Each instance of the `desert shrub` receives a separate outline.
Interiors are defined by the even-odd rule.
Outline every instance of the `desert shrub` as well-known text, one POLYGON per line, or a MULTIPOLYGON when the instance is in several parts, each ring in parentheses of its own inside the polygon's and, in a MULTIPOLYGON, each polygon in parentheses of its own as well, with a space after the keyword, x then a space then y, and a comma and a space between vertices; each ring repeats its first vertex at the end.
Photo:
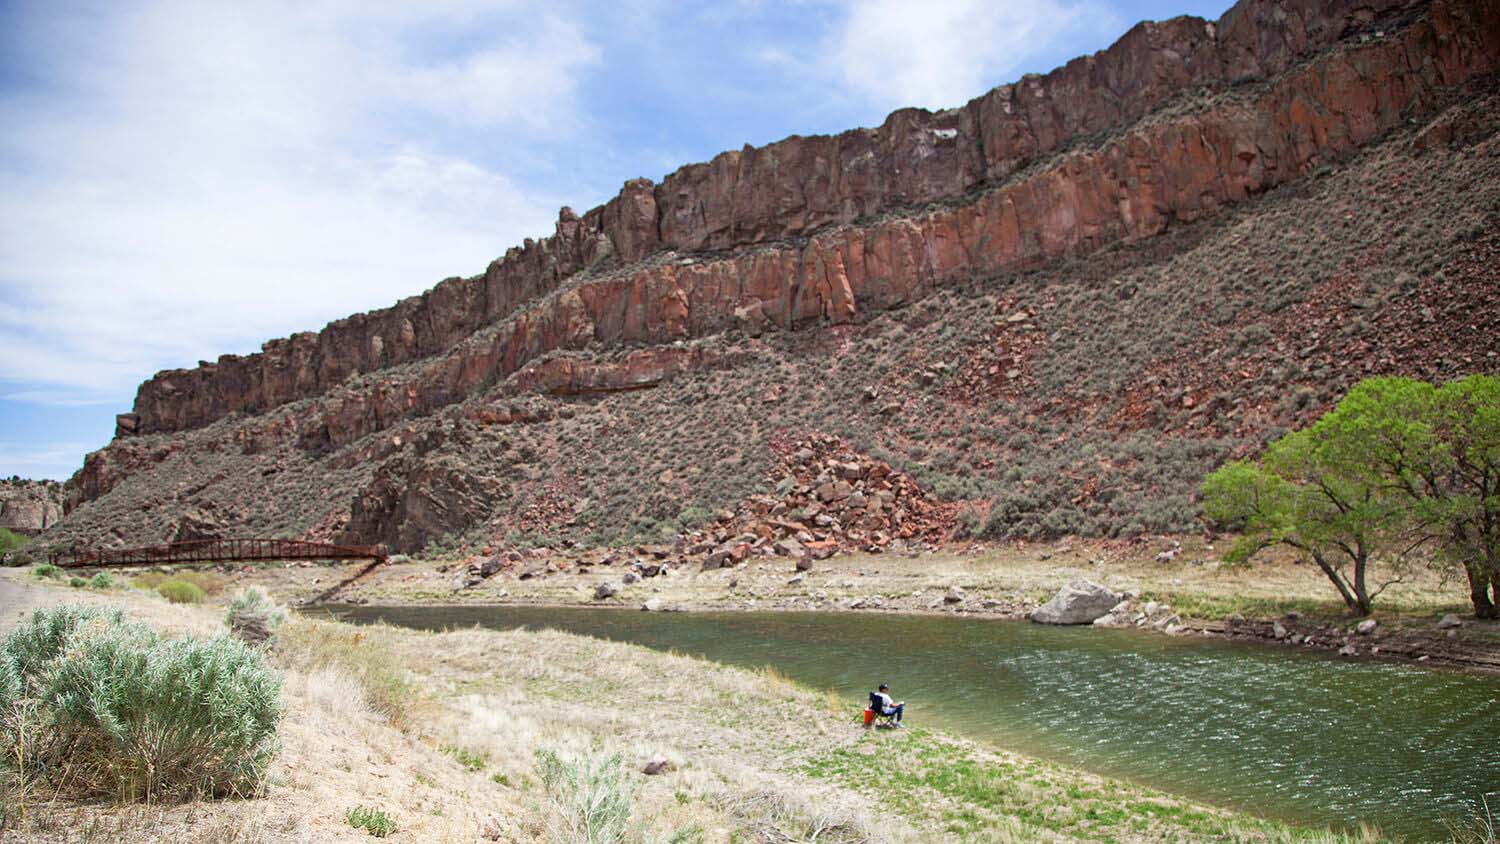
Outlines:
POLYGON ((209 571, 179 570, 169 574, 158 571, 143 572, 132 577, 129 582, 133 587, 156 592, 162 584, 171 581, 175 581, 193 585, 203 592, 205 597, 215 595, 223 591, 229 583, 229 579, 220 573, 209 571))
POLYGON ((0 528, 0 554, 4 554, 18 550, 29 543, 30 539, 23 535, 6 528, 0 528))
POLYGON ((358 628, 337 623, 319 621, 293 616, 277 630, 273 654, 281 665, 307 672, 331 668, 347 673, 359 684, 370 707, 399 727, 409 725, 418 698, 417 689, 396 656, 384 642, 383 631, 377 627, 358 628))
POLYGON ((206 597, 204 591, 194 584, 179 580, 167 580, 159 585, 156 590, 160 595, 172 603, 178 604, 191 603, 201 603, 206 597))
POLYGON ((1016 535, 1016 530, 1025 516, 1034 512, 1040 506, 1038 501, 1026 493, 1010 493, 1000 497, 993 502, 988 515, 984 522, 981 536, 987 539, 1001 539, 1016 535))
POLYGON ((251 586, 239 592, 229 604, 226 613, 226 624, 233 635, 242 640, 256 644, 266 641, 285 620, 286 614, 262 588, 251 586))
POLYGON ((62 569, 54 565, 44 563, 33 568, 32 573, 35 578, 55 579, 61 579, 63 575, 62 569))
POLYGON ((216 595, 224 591, 230 582, 228 577, 218 572, 212 571, 184 570, 173 573, 173 579, 194 585, 209 596, 216 595))
POLYGON ((43 783, 78 796, 112 796, 122 800, 253 793, 259 789, 276 746, 276 730, 281 716, 280 679, 255 652, 230 638, 163 640, 147 626, 126 620, 121 612, 76 605, 38 611, 0 645, 0 773, 20 785, 43 783))
POLYGON ((983 523, 983 518, 978 507, 966 506, 958 512, 954 534, 954 539, 965 539, 979 536, 983 523))
POLYGON ((98 572, 89 581, 89 586, 98 589, 113 589, 120 585, 119 580, 107 572, 98 572))
POLYGON ((536 750, 537 770, 544 787, 553 816, 552 839, 560 844, 610 844, 624 840, 628 828, 634 790, 623 774, 621 754, 606 754, 599 747, 565 755, 549 749, 536 750))
POLYGON ((89 585, 89 580, 78 576, 74 576, 69 579, 68 583, 71 588, 81 588, 89 585))
POLYGON ((708 522, 712 517, 711 511, 701 506, 693 505, 682 510, 677 516, 677 521, 686 529, 694 529, 708 522))
POLYGON ((440 751, 454 759, 460 766, 470 771, 479 771, 487 767, 488 761, 484 754, 456 745, 447 744, 440 746, 440 751))
POLYGON ((346 815, 346 822, 353 828, 362 829, 374 837, 380 838, 389 836, 397 830, 397 826, 391 817, 381 809, 374 807, 357 806, 350 809, 346 815))

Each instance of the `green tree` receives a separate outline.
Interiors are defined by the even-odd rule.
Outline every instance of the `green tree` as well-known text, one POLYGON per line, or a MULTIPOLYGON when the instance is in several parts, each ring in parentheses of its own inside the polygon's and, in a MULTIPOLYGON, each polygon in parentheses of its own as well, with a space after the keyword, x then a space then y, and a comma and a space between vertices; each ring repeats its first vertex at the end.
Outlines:
POLYGON ((1225 465, 1208 477, 1203 488, 1205 513, 1216 523, 1242 531, 1242 537, 1226 556, 1228 562, 1246 562, 1261 550, 1276 544, 1290 547, 1318 566, 1354 615, 1369 615, 1375 597, 1401 579, 1409 553, 1403 515, 1376 475, 1349 458, 1342 443, 1323 419, 1310 428, 1287 435, 1270 447, 1259 464, 1242 460, 1225 465), (1376 560, 1384 560, 1389 577, 1371 587, 1376 560))
POLYGON ((1500 618, 1500 377, 1475 375, 1437 386, 1410 378, 1375 378, 1360 382, 1345 399, 1360 429, 1369 433, 1364 448, 1409 509, 1409 517, 1433 539, 1439 561, 1466 574, 1475 615, 1481 618, 1500 618))
POLYGON ((1500 377, 1470 376, 1438 387, 1416 379, 1392 377, 1366 379, 1351 390, 1335 409, 1305 430, 1290 434, 1270 446, 1260 463, 1231 463, 1209 476, 1204 485, 1204 513, 1219 523, 1245 531, 1229 558, 1243 560, 1273 543, 1296 547, 1319 565, 1355 613, 1366 614, 1375 595, 1399 579, 1404 564, 1416 547, 1431 544, 1440 563, 1465 571, 1476 616, 1494 619, 1500 612, 1500 377), (1365 585, 1376 557, 1393 564, 1393 578, 1370 592, 1365 585))

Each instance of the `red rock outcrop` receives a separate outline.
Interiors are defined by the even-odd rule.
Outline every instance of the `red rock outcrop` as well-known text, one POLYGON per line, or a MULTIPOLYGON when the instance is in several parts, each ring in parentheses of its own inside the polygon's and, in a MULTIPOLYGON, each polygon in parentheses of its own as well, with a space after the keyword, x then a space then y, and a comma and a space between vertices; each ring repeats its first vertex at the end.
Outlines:
POLYGON ((981 272, 1095 247, 1114 238, 1147 236, 1174 219, 1190 219, 1304 172, 1323 157, 1344 152, 1394 124, 1403 108, 1423 108, 1434 90, 1494 69, 1500 8, 1494 0, 1426 4, 1412 0, 1270 2, 1242 0, 1215 24, 1194 17, 1140 24, 1105 51, 991 91, 960 108, 934 113, 911 109, 894 112, 880 127, 747 148, 682 168, 658 184, 631 180, 613 200, 580 216, 563 208, 553 236, 514 247, 479 276, 449 279, 399 304, 265 344, 262 352, 160 373, 142 385, 123 434, 165 432, 201 426, 234 412, 263 410, 334 389, 352 376, 439 355, 420 388, 372 401, 374 422, 460 396, 468 385, 504 376, 545 351, 597 341, 678 339, 733 324, 791 324, 809 318, 847 320, 863 309, 905 300, 954 272, 981 272), (1224 88, 1222 106, 1132 131, 1129 140, 1068 157, 1061 166, 1041 162, 1086 137, 1136 121, 1188 90, 1224 88), (1236 104, 1229 84, 1278 74, 1339 40, 1368 43, 1319 59, 1314 69, 1297 71, 1254 104, 1236 104), (867 234, 827 229, 987 190, 969 209, 877 226, 867 234), (660 252, 741 249, 730 261, 658 265, 624 276, 619 272, 660 252), (815 249, 755 248, 821 232, 815 249), (507 319, 488 352, 465 339, 507 319))

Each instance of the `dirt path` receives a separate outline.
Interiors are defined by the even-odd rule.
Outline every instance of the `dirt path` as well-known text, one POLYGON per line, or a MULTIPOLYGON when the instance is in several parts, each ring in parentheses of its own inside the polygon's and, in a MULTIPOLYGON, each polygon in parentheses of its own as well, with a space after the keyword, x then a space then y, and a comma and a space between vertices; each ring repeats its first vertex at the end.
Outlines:
POLYGON ((7 631, 18 622, 35 602, 35 587, 18 582, 7 575, 0 575, 0 631, 7 631))

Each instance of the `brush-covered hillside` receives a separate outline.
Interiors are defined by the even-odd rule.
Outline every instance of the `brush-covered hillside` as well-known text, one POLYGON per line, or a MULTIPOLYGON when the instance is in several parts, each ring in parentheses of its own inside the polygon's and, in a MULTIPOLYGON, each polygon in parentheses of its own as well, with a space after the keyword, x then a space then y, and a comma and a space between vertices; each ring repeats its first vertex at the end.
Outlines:
POLYGON ((1108 50, 993 90, 952 111, 899 110, 878 127, 744 148, 652 181, 631 180, 611 202, 582 214, 563 208, 555 235, 512 249, 477 276, 450 279, 407 301, 266 344, 261 353, 160 373, 142 385, 116 436, 67 483, 67 514, 43 541, 94 546, 216 536, 298 536, 390 545, 399 550, 546 541, 670 542, 705 525, 771 520, 811 541, 880 545, 953 536, 1126 535, 1194 529, 1197 487, 1206 471, 1316 417, 1363 376, 1398 373, 1433 380, 1500 371, 1500 11, 1497 0, 1241 2, 1216 22, 1190 18, 1136 25, 1108 50))

